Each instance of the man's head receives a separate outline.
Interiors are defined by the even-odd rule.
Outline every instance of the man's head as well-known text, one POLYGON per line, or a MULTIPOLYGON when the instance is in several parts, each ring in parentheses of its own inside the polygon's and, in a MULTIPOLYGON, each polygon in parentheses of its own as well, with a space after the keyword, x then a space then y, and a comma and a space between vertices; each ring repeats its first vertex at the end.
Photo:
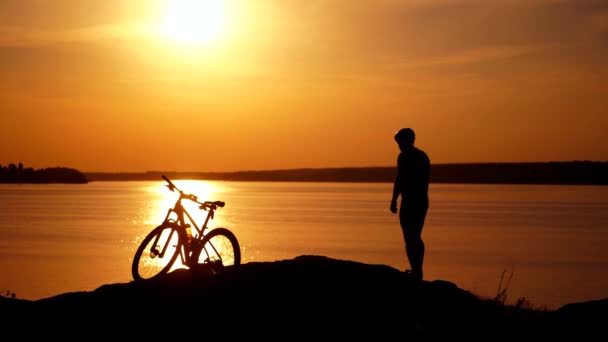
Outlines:
POLYGON ((414 131, 410 128, 403 128, 396 132, 395 136, 394 137, 395 141, 401 146, 410 146, 414 144, 415 139, 415 135, 414 131))

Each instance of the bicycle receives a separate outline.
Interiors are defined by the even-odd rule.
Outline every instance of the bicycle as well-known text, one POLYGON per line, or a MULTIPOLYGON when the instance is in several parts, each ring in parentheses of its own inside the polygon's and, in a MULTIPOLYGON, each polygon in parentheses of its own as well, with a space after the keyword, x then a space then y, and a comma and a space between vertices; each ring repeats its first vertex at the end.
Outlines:
POLYGON ((233 232, 224 227, 208 228, 209 221, 214 218, 214 214, 217 209, 225 206, 225 202, 219 201, 198 201, 197 196, 183 192, 170 180, 165 175, 160 176, 167 182, 166 186, 171 191, 177 191, 179 196, 173 207, 169 209, 165 218, 161 224, 153 229, 143 240, 136 251, 132 265, 132 275, 135 281, 153 280, 169 272, 179 256, 183 265, 191 269, 198 266, 207 266, 214 273, 221 271, 224 267, 237 265, 241 264, 241 254, 239 242, 233 232), (208 211, 203 224, 199 227, 183 205, 181 200, 189 200, 199 205, 199 209, 208 211), (192 231, 193 226, 197 233, 192 231))

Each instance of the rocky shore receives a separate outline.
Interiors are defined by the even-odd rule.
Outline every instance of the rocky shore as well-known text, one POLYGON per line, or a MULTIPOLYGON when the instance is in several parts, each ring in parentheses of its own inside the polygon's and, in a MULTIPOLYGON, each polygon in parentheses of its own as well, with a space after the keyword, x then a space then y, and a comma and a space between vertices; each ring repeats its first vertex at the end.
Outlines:
MULTIPOLYGON (((91 292, 74 292, 34 301, 0 297, 0 313, 6 328, 26 325, 30 327, 46 327, 44 331, 58 334, 75 333, 74 326, 104 334, 140 331, 161 330, 166 333, 177 327, 188 326, 190 332, 214 328, 222 329, 232 337, 241 336, 292 340, 307 337, 353 338, 372 335, 381 340, 390 339, 406 340, 410 336, 429 337, 483 337, 496 340, 505 337, 560 336, 565 334, 590 335, 603 333, 608 310, 608 299, 566 305, 554 311, 538 310, 522 306, 509 306, 491 299, 480 298, 448 281, 439 280, 416 282, 405 273, 385 265, 374 265, 305 254, 294 259, 269 262, 252 262, 226 268, 223 272, 214 274, 202 267, 195 270, 176 270, 156 281, 140 283, 134 282, 104 285, 91 292)), ((33 334, 41 331, 25 329, 20 332, 33 334)))

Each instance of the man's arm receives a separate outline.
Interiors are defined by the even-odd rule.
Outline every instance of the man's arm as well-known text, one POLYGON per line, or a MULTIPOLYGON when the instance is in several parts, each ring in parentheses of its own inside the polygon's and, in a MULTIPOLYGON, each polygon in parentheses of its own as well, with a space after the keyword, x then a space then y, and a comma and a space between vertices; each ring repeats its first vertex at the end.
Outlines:
POLYGON ((398 180, 396 179, 394 184, 393 193, 390 205, 390 210, 392 213, 396 213, 398 212, 397 207, 397 201, 399 194, 399 190, 398 192, 399 187, 398 184, 398 180))
POLYGON ((397 213, 397 200, 399 196, 401 187, 400 182, 401 184, 401 179, 399 167, 399 162, 397 162, 397 174, 394 182, 392 195, 390 207, 390 211, 393 213, 397 213))
POLYGON ((430 159, 426 153, 425 154, 425 155, 424 174, 423 172, 424 180, 425 184, 426 182, 427 187, 430 182, 430 178, 431 166, 430 159))
POLYGON ((398 198, 400 193, 399 188, 400 190, 400 181, 399 176, 397 176, 394 182, 392 197, 392 201, 396 201, 398 198))

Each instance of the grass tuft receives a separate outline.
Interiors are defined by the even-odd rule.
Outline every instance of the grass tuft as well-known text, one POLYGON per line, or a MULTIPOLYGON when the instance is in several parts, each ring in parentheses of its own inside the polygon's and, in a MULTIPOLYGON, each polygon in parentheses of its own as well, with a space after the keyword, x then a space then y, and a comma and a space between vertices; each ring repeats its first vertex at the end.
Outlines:
POLYGON ((16 294, 13 292, 9 290, 1 290, 0 292, 0 296, 7 298, 14 299, 16 298, 16 294))

